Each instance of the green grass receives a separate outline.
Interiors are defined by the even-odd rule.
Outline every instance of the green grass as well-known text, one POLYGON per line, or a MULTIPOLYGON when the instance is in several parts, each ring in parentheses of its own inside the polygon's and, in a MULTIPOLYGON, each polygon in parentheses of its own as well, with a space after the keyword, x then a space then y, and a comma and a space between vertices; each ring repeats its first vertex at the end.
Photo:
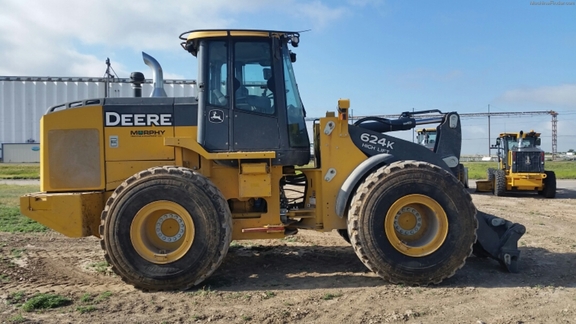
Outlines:
POLYGON ((0 179, 40 179, 40 168, 38 163, 26 164, 16 164, 0 163, 0 179))
POLYGON ((7 207, 0 204, 0 232, 19 233, 44 232, 48 230, 48 228, 37 222, 20 214, 19 208, 15 207, 7 207))
POLYGON ((71 304, 71 299, 59 295, 51 294, 37 294, 31 298, 22 305, 22 309, 27 312, 31 312, 31 311, 44 309, 55 308, 65 306, 71 304))
POLYGON ((3 205, 11 207, 19 207, 19 197, 26 194, 39 191, 39 186, 33 185, 14 185, 0 184, 0 206, 3 205))
POLYGON ((84 303, 88 303, 93 301, 93 297, 88 293, 85 293, 85 294, 81 296, 80 301, 84 303))
POLYGON ((331 300, 335 298, 341 297, 343 295, 339 293, 335 294, 329 293, 327 293, 322 296, 323 301, 324 300, 331 300))
POLYGON ((19 197, 25 194, 38 191, 39 190, 38 186, 20 185, 10 185, 0 184, 0 232, 18 233, 41 232, 47 231, 46 227, 35 221, 20 214, 19 207, 19 197))
POLYGON ((18 314, 9 318, 8 321, 10 323, 23 323, 29 321, 20 314, 18 314))
MULTIPOLYGON (((545 169, 550 171, 554 171, 557 179, 576 179, 576 161, 545 161, 545 169)), ((487 179, 487 168, 498 168, 498 162, 463 162, 464 166, 468 168, 468 175, 469 179, 473 179, 478 180, 487 179)))
POLYGON ((276 296, 276 293, 275 292, 267 291, 263 294, 262 298, 264 299, 268 299, 272 298, 276 296))
POLYGON ((89 265, 89 267, 94 269, 97 272, 105 274, 107 273, 109 264, 105 261, 98 261, 100 262, 96 262, 89 265))
POLYGON ((24 301, 24 292, 22 291, 17 291, 19 292, 14 292, 8 295, 7 300, 7 304, 18 304, 24 301))
POLYGON ((547 170, 554 171, 557 179, 576 179, 576 161, 545 161, 545 169, 547 170))

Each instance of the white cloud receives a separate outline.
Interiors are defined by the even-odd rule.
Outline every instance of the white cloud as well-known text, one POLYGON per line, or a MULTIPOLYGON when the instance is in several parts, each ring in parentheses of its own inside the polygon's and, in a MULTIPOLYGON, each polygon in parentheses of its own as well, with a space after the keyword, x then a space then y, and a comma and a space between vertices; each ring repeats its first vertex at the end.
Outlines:
POLYGON ((346 8, 342 7, 335 8, 331 8, 320 1, 312 1, 314 2, 303 3, 293 6, 293 8, 297 14, 309 18, 310 21, 314 23, 314 27, 320 29, 324 28, 330 23, 341 18, 346 12, 346 8))
POLYGON ((498 98, 497 100, 509 103, 522 104, 540 104, 556 106, 567 106, 576 107, 576 84, 563 84, 558 86, 546 86, 535 88, 527 88, 515 89, 507 91, 498 98))
POLYGON ((351 5, 360 6, 372 6, 376 7, 380 6, 384 4, 384 1, 382 0, 348 0, 348 1, 351 5))
MULTIPOLYGON (((252 13, 261 13, 267 17, 274 15, 293 17, 306 21, 306 26, 321 28, 340 18, 347 11, 342 7, 334 8, 322 1, 286 0, 271 1, 263 0, 245 0, 241 1, 221 0, 199 1, 166 1, 144 0, 135 1, 95 0, 74 1, 70 0, 26 0, 3 0, 0 15, 0 59, 3 63, 0 67, 0 75, 18 75, 91 76, 103 74, 103 53, 117 52, 118 53, 146 51, 173 51, 178 42, 177 36, 187 30, 199 29, 243 27, 234 25, 239 23, 240 18, 252 13)), ((128 73, 121 64, 115 61, 114 66, 118 73, 128 73)), ((258 25, 258 21, 250 23, 258 25)))

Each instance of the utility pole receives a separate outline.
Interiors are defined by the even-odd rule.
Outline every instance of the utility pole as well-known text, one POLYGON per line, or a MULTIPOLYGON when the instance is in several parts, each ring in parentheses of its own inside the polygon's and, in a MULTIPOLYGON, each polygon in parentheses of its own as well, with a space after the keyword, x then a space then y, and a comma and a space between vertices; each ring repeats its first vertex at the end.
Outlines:
MULTIPOLYGON (((415 141, 415 129, 413 129, 412 132, 412 138, 414 144, 415 141)), ((413 107, 413 111, 414 113, 414 109, 413 107)))
POLYGON ((487 116, 488 124, 488 154, 489 158, 491 156, 490 145, 491 134, 490 127, 490 104, 488 104, 488 112, 487 116))
POLYGON ((556 160, 557 150, 557 117, 558 113, 554 111, 549 112, 552 117, 552 160, 556 160))

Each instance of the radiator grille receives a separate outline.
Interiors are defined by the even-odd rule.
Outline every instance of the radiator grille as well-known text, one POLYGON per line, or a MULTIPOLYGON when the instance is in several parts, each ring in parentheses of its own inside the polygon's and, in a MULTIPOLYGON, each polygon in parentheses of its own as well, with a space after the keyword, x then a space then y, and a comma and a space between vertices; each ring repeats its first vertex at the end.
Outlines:
POLYGON ((520 173, 544 173, 544 165, 542 160, 542 156, 541 152, 515 152, 515 158, 513 166, 513 172, 520 173))
POLYGON ((62 130, 52 130, 48 132, 49 164, 49 179, 52 188, 59 189, 80 189, 100 186, 101 179, 99 150, 100 152, 99 133, 97 129, 66 129, 62 130))

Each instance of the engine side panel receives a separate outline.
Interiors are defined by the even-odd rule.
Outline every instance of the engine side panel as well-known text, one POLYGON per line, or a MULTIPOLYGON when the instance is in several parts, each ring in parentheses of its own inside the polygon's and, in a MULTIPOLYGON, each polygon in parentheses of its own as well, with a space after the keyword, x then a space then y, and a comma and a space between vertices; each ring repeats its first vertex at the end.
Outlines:
POLYGON ((102 140, 102 106, 90 106, 53 112, 42 117, 41 122, 41 190, 47 192, 62 191, 79 191, 102 190, 105 186, 104 161, 104 150, 102 140))

